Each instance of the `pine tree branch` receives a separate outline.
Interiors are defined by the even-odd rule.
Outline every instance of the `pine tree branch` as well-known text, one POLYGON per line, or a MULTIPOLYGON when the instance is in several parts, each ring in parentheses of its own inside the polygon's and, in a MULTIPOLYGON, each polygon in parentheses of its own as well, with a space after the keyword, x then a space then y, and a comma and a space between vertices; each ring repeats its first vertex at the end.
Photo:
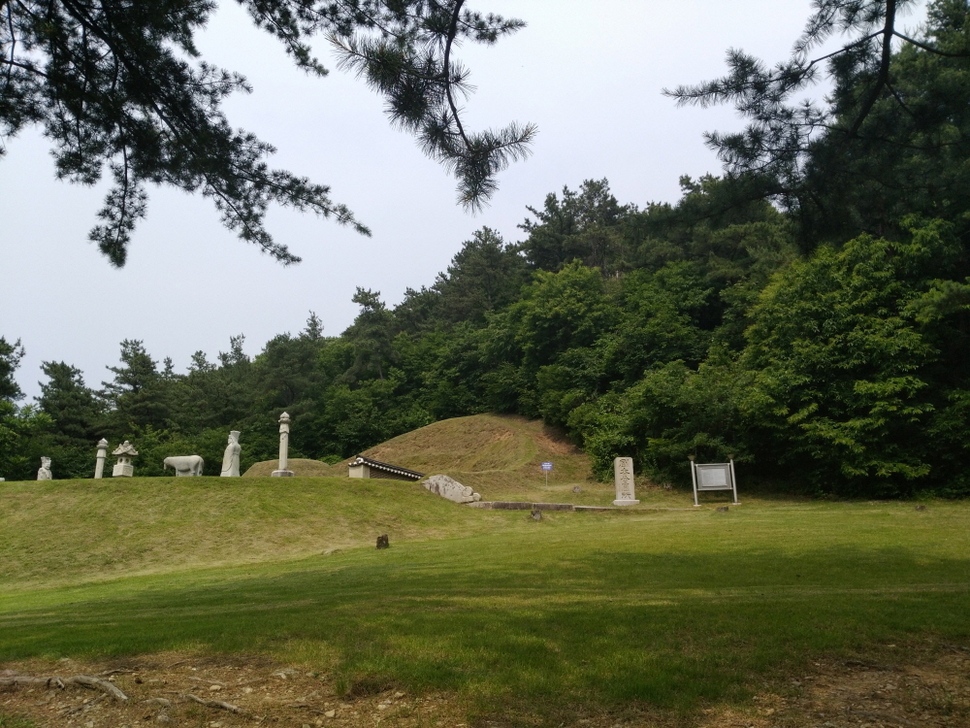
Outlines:
POLYGON ((465 133, 453 95, 451 80, 450 52, 456 36, 459 17, 464 0, 456 0, 453 10, 451 22, 445 44, 443 64, 443 72, 448 103, 451 110, 460 136, 467 148, 471 148, 471 143, 465 133))
POLYGON ((943 57, 952 58, 965 58, 970 57, 970 52, 956 53, 944 51, 905 35, 894 29, 893 35, 929 53, 943 57))
POLYGON ((859 130, 875 104, 888 81, 892 52, 892 42, 896 9, 896 0, 886 0, 886 10, 885 23, 882 32, 883 36, 879 70, 875 83, 847 134, 847 138, 853 138, 857 136, 859 130))

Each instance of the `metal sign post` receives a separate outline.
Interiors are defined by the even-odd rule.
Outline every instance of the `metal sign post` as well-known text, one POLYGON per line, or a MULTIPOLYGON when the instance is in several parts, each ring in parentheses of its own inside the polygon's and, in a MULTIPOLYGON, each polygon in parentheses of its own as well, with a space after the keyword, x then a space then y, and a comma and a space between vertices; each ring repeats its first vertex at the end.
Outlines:
POLYGON ((541 462, 541 468, 545 475, 545 485, 548 486, 548 474, 553 468, 553 462, 541 462))

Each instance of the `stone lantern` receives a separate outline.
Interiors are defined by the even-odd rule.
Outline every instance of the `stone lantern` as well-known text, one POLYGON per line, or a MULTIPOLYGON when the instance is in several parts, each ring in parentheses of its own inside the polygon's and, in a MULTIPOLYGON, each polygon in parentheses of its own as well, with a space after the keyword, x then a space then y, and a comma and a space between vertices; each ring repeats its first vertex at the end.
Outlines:
POLYGON ((115 478, 119 476, 128 477, 133 477, 133 466, 130 458, 139 454, 130 443, 126 439, 122 444, 111 453, 118 457, 117 463, 113 466, 112 474, 115 478))

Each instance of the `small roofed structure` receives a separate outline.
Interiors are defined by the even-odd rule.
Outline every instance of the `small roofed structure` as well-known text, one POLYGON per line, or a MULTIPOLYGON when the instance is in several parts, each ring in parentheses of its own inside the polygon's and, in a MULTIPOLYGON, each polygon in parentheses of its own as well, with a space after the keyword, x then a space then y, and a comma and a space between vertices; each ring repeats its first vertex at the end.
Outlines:
POLYGON ((348 464, 348 477, 353 478, 364 478, 418 481, 425 475, 402 467, 385 463, 359 455, 348 464))

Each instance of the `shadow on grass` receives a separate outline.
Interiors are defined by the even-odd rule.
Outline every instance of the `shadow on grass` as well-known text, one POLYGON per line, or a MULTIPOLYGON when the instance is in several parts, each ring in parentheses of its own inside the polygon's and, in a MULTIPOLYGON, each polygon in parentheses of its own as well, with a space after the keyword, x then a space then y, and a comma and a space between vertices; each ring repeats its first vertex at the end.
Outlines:
POLYGON ((928 559, 899 548, 829 547, 792 556, 768 551, 738 550, 723 554, 589 553, 565 549, 561 557, 519 548, 493 549, 484 556, 472 539, 463 547, 449 550, 427 543, 380 553, 361 552, 274 566, 122 580, 101 585, 54 590, 19 603, 15 596, 0 600, 0 653, 10 660, 34 656, 124 655, 185 648, 244 653, 264 652, 313 664, 335 675, 349 693, 373 681, 409 688, 455 690, 486 711, 521 701, 564 709, 641 702, 676 711, 690 711, 712 701, 744 699, 754 680, 791 667, 815 654, 846 653, 882 642, 929 634, 961 642, 970 638, 970 559, 928 559))

